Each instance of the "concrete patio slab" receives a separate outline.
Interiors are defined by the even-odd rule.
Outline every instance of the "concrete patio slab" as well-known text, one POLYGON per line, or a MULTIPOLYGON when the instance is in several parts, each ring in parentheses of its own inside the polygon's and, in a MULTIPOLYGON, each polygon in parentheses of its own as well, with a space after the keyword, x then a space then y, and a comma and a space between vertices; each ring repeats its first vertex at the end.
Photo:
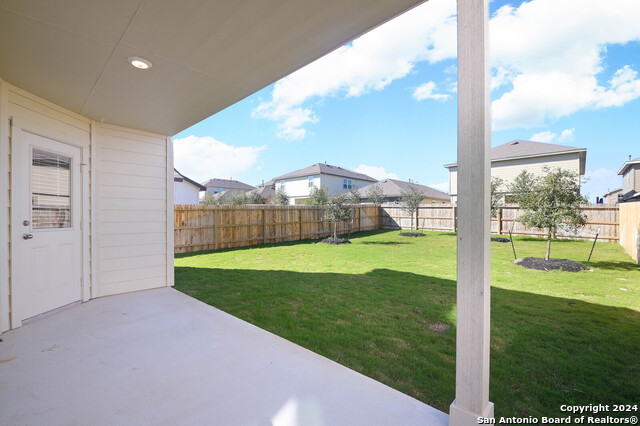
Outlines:
POLYGON ((32 321, 17 329, 2 334, 0 345, 0 424, 86 424, 99 425, 103 424, 320 425, 446 425, 449 417, 438 410, 301 347, 198 301, 171 288, 165 288, 96 299, 32 321))

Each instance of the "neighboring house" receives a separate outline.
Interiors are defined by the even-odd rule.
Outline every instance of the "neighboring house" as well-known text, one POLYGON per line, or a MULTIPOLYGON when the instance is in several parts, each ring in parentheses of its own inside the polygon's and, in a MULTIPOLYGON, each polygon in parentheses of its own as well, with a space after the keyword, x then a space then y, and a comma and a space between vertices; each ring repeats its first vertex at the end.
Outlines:
POLYGON ((329 194, 342 193, 365 186, 378 181, 367 175, 351 171, 337 166, 329 165, 325 163, 317 163, 311 166, 291 172, 273 179, 275 183, 275 190, 283 189, 289 197, 291 204, 304 204, 308 198, 312 188, 324 186, 328 189, 329 194))
POLYGON ((233 192, 243 191, 244 192, 256 189, 256 188, 250 185, 235 180, 229 179, 223 179, 213 178, 203 184, 206 189, 206 193, 209 193, 215 196, 216 195, 224 192, 230 190, 233 192))
POLYGON ((621 201, 626 201, 640 199, 640 157, 633 159, 629 155, 629 160, 624 163, 618 172, 618 175, 623 175, 623 184, 621 201))
POLYGON ((446 193, 427 186, 415 183, 391 179, 386 179, 381 181, 358 189, 358 190, 363 202, 370 202, 367 195, 372 186, 376 186, 380 187, 384 196, 384 202, 388 203, 401 202, 402 192, 408 192, 413 187, 423 193, 425 197, 422 203, 425 204, 431 204, 436 203, 441 204, 450 202, 450 196, 446 193))
POLYGON ((180 173, 174 168, 174 204, 188 205, 199 204, 199 192, 207 190, 204 186, 185 176, 180 173))
MULTIPOLYGON (((523 140, 515 140, 491 149, 491 176, 503 179, 503 185, 497 190, 508 196, 507 189, 508 185, 524 170, 538 176, 542 174, 545 167, 562 169, 576 172, 579 185, 581 176, 585 174, 586 148, 582 148, 523 140)), ((449 183, 451 202, 456 203, 458 191, 457 162, 443 166, 449 170, 449 183)))
POLYGON ((620 188, 610 191, 603 195, 603 199, 605 204, 617 204, 620 200, 621 197, 622 199, 623 188, 620 188))
POLYGON ((247 194, 255 192, 257 193, 265 199, 266 203, 271 203, 274 195, 275 195, 275 184, 273 180, 268 182, 260 184, 253 190, 247 191, 247 194))

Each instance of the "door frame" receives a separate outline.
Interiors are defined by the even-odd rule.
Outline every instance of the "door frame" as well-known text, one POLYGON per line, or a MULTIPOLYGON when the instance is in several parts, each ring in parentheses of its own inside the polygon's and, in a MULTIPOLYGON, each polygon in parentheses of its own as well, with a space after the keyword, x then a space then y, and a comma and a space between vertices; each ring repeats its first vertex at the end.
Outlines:
MULTIPOLYGON (((80 234, 81 259, 79 258, 81 274, 81 301, 85 302, 91 298, 89 220, 90 186, 89 153, 91 145, 90 135, 83 141, 79 134, 73 131, 68 131, 65 124, 61 122, 42 124, 18 118, 10 117, 11 170, 17 170, 25 164, 18 148, 23 142, 21 132, 25 131, 51 140, 78 148, 81 154, 79 183, 80 187, 80 234)), ((11 300, 10 304, 11 320, 11 328, 19 327, 24 319, 21 308, 21 303, 26 303, 20 300, 21 295, 15 283, 21 276, 21 272, 17 266, 17 262, 11 262, 10 272, 11 280, 11 300)), ((18 209, 11 209, 11 226, 11 242, 18 241, 21 230, 19 226, 20 220, 18 209)), ((25 188, 18 188, 18 183, 16 179, 11 179, 11 206, 15 203, 17 196, 25 188)), ((12 243, 10 250, 10 259, 17 259, 18 252, 17 244, 12 243)))

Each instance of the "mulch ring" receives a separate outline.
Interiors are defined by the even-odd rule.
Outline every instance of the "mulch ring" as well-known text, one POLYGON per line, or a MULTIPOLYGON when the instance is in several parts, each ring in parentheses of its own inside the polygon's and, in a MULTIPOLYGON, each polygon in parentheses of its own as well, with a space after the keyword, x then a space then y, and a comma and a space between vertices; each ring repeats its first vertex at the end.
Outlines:
POLYGON ((578 272, 586 269, 586 267, 580 263, 566 259, 553 259, 545 260, 544 258, 528 257, 517 259, 515 263, 529 269, 533 269, 545 271, 554 270, 560 270, 570 272, 578 272))
POLYGON ((399 234, 400 236, 411 237, 422 237, 426 235, 424 233, 412 232, 404 232, 399 234))
POLYGON ((347 239, 338 238, 334 240, 333 237, 329 237, 320 241, 321 243, 334 244, 332 245, 348 244, 352 244, 350 243, 352 242, 347 239))
POLYGON ((497 242, 506 243, 511 241, 510 239, 502 237, 492 237, 491 240, 493 242, 497 242))

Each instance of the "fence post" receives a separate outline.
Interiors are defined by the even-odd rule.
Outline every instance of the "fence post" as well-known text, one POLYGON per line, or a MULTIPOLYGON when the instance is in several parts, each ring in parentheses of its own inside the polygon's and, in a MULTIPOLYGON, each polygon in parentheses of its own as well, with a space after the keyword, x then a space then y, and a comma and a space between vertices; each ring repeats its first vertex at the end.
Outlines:
POLYGON ((267 206, 265 205, 263 205, 262 210, 262 224, 263 240, 263 244, 266 244, 267 239, 266 236, 266 216, 267 206))
POLYGON ((456 208, 455 204, 452 204, 452 215, 453 215, 452 219, 453 228, 453 232, 457 232, 457 206, 456 208))
POLYGON ((299 206, 299 240, 302 240, 303 238, 303 230, 302 211, 302 206, 299 206))
POLYGON ((214 250, 218 250, 218 235, 217 218, 218 214, 217 213, 217 208, 214 208, 213 213, 213 221, 214 241, 214 250))
POLYGON ((358 232, 361 231, 361 216, 362 210, 361 212, 361 207, 357 207, 358 213, 358 232))
POLYGON ((502 235, 502 208, 499 208, 497 213, 498 229, 498 234, 502 235))

